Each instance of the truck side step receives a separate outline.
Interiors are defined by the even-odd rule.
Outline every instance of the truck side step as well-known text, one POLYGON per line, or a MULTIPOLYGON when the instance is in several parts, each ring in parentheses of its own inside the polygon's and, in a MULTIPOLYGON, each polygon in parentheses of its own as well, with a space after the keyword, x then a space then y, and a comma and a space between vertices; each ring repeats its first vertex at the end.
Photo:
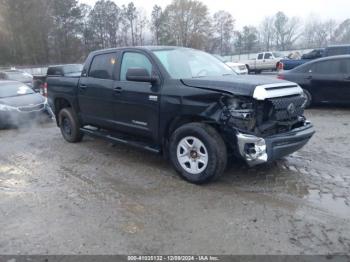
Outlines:
POLYGON ((121 133, 113 132, 109 132, 105 130, 99 130, 98 128, 90 127, 91 126, 87 127, 80 128, 80 131, 87 135, 104 139, 112 143, 117 143, 129 145, 133 147, 148 151, 156 154, 160 154, 161 153, 161 149, 145 142, 141 140, 137 140, 127 135, 121 133))

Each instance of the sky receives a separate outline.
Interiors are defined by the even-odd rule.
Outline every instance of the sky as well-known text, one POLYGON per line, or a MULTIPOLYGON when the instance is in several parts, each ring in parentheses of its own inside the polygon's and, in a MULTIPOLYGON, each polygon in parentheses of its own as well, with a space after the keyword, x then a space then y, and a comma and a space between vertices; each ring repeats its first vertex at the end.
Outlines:
MULTIPOLYGON (((322 19, 332 18, 341 21, 350 18, 350 0, 202 0, 200 1, 207 5, 211 13, 221 10, 226 10, 232 14, 236 21, 236 28, 240 29, 245 25, 257 25, 262 21, 265 16, 273 15, 279 11, 282 11, 289 16, 297 16, 306 21, 310 16, 318 16, 322 19)), ((162 6, 163 8, 171 2, 171 0, 133 0, 134 4, 139 8, 145 10, 146 14, 150 15, 153 7, 156 4, 162 6)), ((119 6, 125 5, 132 0, 112 0, 119 6)), ((80 0, 81 3, 85 3, 93 6, 96 0, 80 0)))

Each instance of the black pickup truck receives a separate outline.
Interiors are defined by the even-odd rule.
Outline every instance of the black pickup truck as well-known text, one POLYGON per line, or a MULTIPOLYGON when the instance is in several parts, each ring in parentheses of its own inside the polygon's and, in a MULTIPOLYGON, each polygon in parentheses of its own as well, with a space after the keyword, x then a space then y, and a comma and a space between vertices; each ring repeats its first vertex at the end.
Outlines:
POLYGON ((102 50, 91 53, 87 59, 82 71, 81 77, 57 76, 49 76, 47 80, 49 100, 64 138, 69 142, 80 142, 84 134, 103 138, 113 142, 127 144, 156 153, 160 153, 169 158, 181 177, 193 183, 201 184, 217 178, 223 173, 228 160, 241 158, 251 166, 272 161, 292 153, 304 146, 314 134, 313 126, 303 115, 306 100, 302 90, 297 84, 286 81, 254 76, 237 76, 231 69, 214 57, 202 51, 177 47, 137 47, 102 50))

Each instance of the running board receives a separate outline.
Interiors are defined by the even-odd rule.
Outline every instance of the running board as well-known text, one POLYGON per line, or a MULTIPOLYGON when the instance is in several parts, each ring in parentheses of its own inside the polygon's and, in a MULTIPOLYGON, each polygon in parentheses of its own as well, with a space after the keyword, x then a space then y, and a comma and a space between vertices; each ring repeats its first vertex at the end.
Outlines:
POLYGON ((137 148, 151 152, 155 154, 160 154, 161 152, 160 148, 155 147, 143 141, 140 141, 134 140, 130 137, 126 135, 115 133, 111 133, 107 131, 91 127, 92 128, 82 127, 84 128, 80 128, 80 131, 85 134, 91 136, 101 138, 110 142, 115 143, 125 144, 137 148))

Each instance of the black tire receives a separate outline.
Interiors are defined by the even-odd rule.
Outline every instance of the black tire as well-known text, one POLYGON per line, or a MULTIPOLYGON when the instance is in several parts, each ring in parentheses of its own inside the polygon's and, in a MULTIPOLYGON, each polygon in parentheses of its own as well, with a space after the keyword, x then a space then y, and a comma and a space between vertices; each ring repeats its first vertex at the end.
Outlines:
POLYGON ((312 96, 308 90, 304 89, 303 90, 303 91, 307 100, 305 107, 306 108, 310 108, 312 105, 312 101, 313 103, 312 98, 312 96))
POLYGON ((227 164, 227 151, 226 146, 222 138, 214 128, 208 125, 201 123, 190 123, 182 126, 175 131, 170 138, 169 149, 169 153, 170 159, 175 169, 184 180, 196 184, 203 184, 218 179, 223 173, 227 164), (186 171, 180 164, 177 156, 179 143, 186 137, 194 137, 200 140, 204 145, 207 151, 208 160, 205 168, 200 174, 192 174, 186 171))
POLYGON ((58 116, 59 118, 59 124, 61 131, 62 135, 67 142, 74 143, 80 142, 82 140, 83 136, 82 132, 80 130, 80 124, 78 119, 74 111, 70 108, 65 108, 60 111, 58 116))

